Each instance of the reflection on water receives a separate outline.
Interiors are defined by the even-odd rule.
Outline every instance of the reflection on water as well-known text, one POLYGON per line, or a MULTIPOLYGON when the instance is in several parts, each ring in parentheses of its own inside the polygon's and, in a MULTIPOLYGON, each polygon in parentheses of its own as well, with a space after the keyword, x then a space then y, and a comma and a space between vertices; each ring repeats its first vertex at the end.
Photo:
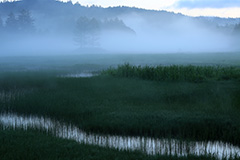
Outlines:
POLYGON ((71 74, 62 75, 59 77, 66 78, 89 78, 95 76, 96 76, 96 74, 90 73, 73 73, 71 74))
POLYGON ((212 154, 211 155, 219 159, 233 157, 240 158, 240 148, 227 143, 219 142, 189 142, 181 141, 173 139, 158 139, 146 137, 115 136, 111 135, 100 135, 92 133, 87 133, 73 125, 67 125, 51 119, 42 117, 30 116, 20 116, 16 114, 8 113, 2 113, 0 116, 0 122, 3 126, 3 130, 8 127, 18 128, 22 128, 26 130, 30 128, 40 129, 50 133, 56 136, 61 138, 70 139, 74 140, 78 142, 87 144, 113 148, 120 150, 138 150, 150 155, 160 154, 161 155, 169 155, 186 156, 190 154, 199 156, 212 154))

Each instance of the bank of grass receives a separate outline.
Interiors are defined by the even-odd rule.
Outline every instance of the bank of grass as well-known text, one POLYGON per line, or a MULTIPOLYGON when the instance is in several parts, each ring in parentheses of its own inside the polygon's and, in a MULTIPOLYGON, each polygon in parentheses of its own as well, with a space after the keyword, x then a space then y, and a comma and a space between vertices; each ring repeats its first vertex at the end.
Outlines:
POLYGON ((165 81, 181 81, 196 82, 200 82, 208 80, 240 80, 240 68, 238 67, 231 67, 211 66, 195 66, 191 65, 185 66, 174 65, 170 66, 153 66, 155 67, 147 66, 135 66, 128 64, 123 64, 125 65, 120 65, 116 68, 111 68, 104 71, 103 70, 103 74, 106 74, 111 75, 117 77, 123 77, 138 78, 146 80, 165 81))
POLYGON ((186 81, 154 81, 120 77, 115 77, 107 75, 103 75, 91 78, 58 78, 48 73, 42 72, 20 72, 15 74, 3 74, 0 80, 0 84, 1 88, 11 90, 18 89, 35 88, 32 92, 6 103, 2 101, 0 106, 1 111, 10 111, 28 115, 30 114, 43 115, 63 121, 74 124, 87 131, 105 134, 128 135, 134 135, 159 137, 185 139, 203 141, 212 140, 219 140, 235 144, 240 146, 240 88, 239 81, 234 79, 226 80, 227 79, 204 81, 198 83, 186 81))
POLYGON ((199 157, 193 156, 183 157, 179 158, 175 156, 148 156, 142 153, 138 152, 124 151, 120 151, 113 149, 99 147, 82 144, 69 140, 62 139, 53 137, 37 131, 32 130, 26 131, 20 130, 13 130, 10 129, 6 130, 0 130, 0 150, 1 160, 54 160, 85 160, 83 159, 90 160, 170 160, 207 160, 211 159, 213 160, 216 158, 204 156, 199 157))

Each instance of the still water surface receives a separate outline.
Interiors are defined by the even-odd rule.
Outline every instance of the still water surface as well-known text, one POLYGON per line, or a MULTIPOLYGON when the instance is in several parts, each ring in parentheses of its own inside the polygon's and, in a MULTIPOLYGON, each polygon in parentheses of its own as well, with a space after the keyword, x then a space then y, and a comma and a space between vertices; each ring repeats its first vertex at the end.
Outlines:
POLYGON ((66 78, 89 78, 97 75, 98 74, 94 74, 90 72, 83 72, 81 73, 74 73, 63 75, 62 75, 59 77, 66 78))
POLYGON ((33 116, 23 116, 12 113, 0 113, 0 122, 4 129, 11 127, 14 129, 18 128, 22 128, 26 130, 31 128, 44 130, 49 133, 60 138, 69 139, 74 140, 78 142, 92 145, 96 145, 104 147, 108 147, 120 150, 129 150, 133 151, 137 150, 150 155, 154 155, 158 154, 163 155, 176 155, 180 157, 182 156, 193 155, 199 156, 212 154, 211 155, 219 159, 226 158, 228 159, 232 156, 240 159, 240 148, 231 144, 225 143, 218 141, 213 142, 181 141, 174 139, 162 139, 146 137, 121 136, 107 135, 102 135, 91 133, 87 133, 84 131, 73 125, 68 125, 52 119, 48 118, 33 116))

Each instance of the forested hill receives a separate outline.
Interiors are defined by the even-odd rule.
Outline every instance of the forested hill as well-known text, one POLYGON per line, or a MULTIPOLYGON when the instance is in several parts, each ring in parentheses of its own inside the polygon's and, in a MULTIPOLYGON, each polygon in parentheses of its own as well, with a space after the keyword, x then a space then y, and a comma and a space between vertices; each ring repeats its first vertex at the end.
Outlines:
POLYGON ((23 1, 7 2, 0 3, 0 10, 2 14, 7 14, 10 12, 8 11, 16 12, 23 9, 27 9, 37 13, 40 13, 45 12, 45 14, 56 15, 68 15, 77 16, 81 15, 84 16, 91 16, 101 18, 109 18, 118 16, 124 14, 128 14, 134 12, 142 14, 142 13, 160 16, 161 15, 167 15, 171 16, 176 14, 163 11, 157 11, 140 9, 136 8, 124 7, 115 7, 103 8, 99 6, 82 6, 80 3, 72 4, 72 2, 68 2, 66 3, 54 0, 21 0, 23 1))
POLYGON ((29 49, 29 45, 24 45, 31 43, 32 49, 37 50, 49 48, 63 50, 58 46, 65 47, 66 50, 76 48, 76 44, 81 47, 98 47, 117 52, 185 52, 218 52, 239 50, 233 42, 238 41, 239 36, 235 37, 240 21, 240 19, 211 17, 191 17, 180 14, 176 14, 172 12, 150 10, 128 7, 114 7, 104 8, 100 6, 84 6, 70 2, 65 3, 53 0, 21 0, 23 1, 5 2, 0 3, 0 40, 6 44, 1 43, 0 50, 11 51, 13 42, 15 45, 14 49, 18 52, 20 50, 29 49), (26 36, 27 31, 31 36, 26 36), (23 49, 20 47, 27 46, 23 49))
MULTIPOLYGON (((80 4, 72 4, 72 2, 63 3, 59 1, 53 0, 24 0, 20 1, 0 3, 0 13, 3 17, 9 14, 9 12, 18 12, 23 9, 30 10, 35 16, 40 15, 56 16, 65 17, 76 17, 83 16, 99 18, 103 19, 106 18, 112 18, 119 17, 124 15, 135 14, 142 16, 147 19, 151 19, 161 21, 173 21, 180 17, 185 17, 184 15, 172 13, 173 12, 161 11, 147 10, 143 9, 127 7, 115 7, 103 8, 99 6, 89 6, 87 7, 80 4)), ((218 25, 230 25, 228 24, 234 25, 239 23, 240 19, 227 18, 207 17, 199 17, 195 19, 199 19, 206 22, 214 23, 218 25)))
POLYGON ((136 8, 126 7, 115 7, 103 8, 99 6, 83 6, 78 3, 74 4, 70 1, 66 3, 54 0, 22 0, 20 1, 8 2, 4 2, 0 3, 0 18, 6 19, 8 15, 12 12, 16 15, 22 10, 26 10, 30 11, 32 17, 37 27, 44 30, 51 30, 52 28, 56 28, 60 30, 65 30, 65 28, 72 29, 76 21, 80 17, 85 16, 89 18, 95 18, 100 20, 113 19, 118 18, 124 22, 129 27, 134 30, 136 29, 132 26, 131 27, 132 22, 128 22, 137 19, 156 26, 157 27, 174 23, 180 19, 185 19, 206 25, 213 26, 227 27, 233 29, 236 24, 240 23, 240 19, 227 18, 207 17, 200 17, 194 18, 182 15, 183 14, 176 14, 171 12, 163 11, 148 10, 136 8))

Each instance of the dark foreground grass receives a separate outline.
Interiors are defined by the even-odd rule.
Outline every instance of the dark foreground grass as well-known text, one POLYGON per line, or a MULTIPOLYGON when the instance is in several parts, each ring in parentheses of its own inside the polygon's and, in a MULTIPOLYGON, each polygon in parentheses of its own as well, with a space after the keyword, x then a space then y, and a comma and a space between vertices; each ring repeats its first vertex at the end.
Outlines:
POLYGON ((1 111, 11 111, 27 115, 31 114, 48 116, 63 121, 74 124, 85 130, 105 134, 134 135, 184 139, 197 140, 220 140, 240 145, 240 84, 238 80, 204 81, 200 83, 195 83, 183 81, 147 81, 139 79, 117 78, 109 76, 101 76, 90 78, 57 78, 46 73, 29 73, 25 72, 23 77, 21 73, 15 74, 2 74, 0 81, 1 88, 10 90, 19 89, 29 89, 34 88, 31 92, 7 102, 1 101, 1 111))
POLYGON ((185 66, 174 65, 170 66, 159 66, 153 67, 147 66, 141 67, 143 66, 134 66, 127 64, 123 64, 125 65, 121 65, 116 68, 111 68, 107 70, 106 70, 102 73, 118 77, 124 77, 139 78, 147 80, 164 81, 183 81, 196 82, 200 82, 208 80, 229 80, 233 79, 240 80, 240 68, 238 67, 231 67, 209 66, 191 66, 193 65, 185 66))
POLYGON ((202 157, 191 156, 178 158, 175 156, 148 156, 139 152, 122 151, 118 151, 113 149, 97 147, 98 146, 91 146, 77 143, 73 141, 56 138, 49 135, 32 130, 27 131, 19 130, 0 130, 0 159, 3 160, 65 160, 196 160, 200 160, 215 159, 211 157, 202 157))

